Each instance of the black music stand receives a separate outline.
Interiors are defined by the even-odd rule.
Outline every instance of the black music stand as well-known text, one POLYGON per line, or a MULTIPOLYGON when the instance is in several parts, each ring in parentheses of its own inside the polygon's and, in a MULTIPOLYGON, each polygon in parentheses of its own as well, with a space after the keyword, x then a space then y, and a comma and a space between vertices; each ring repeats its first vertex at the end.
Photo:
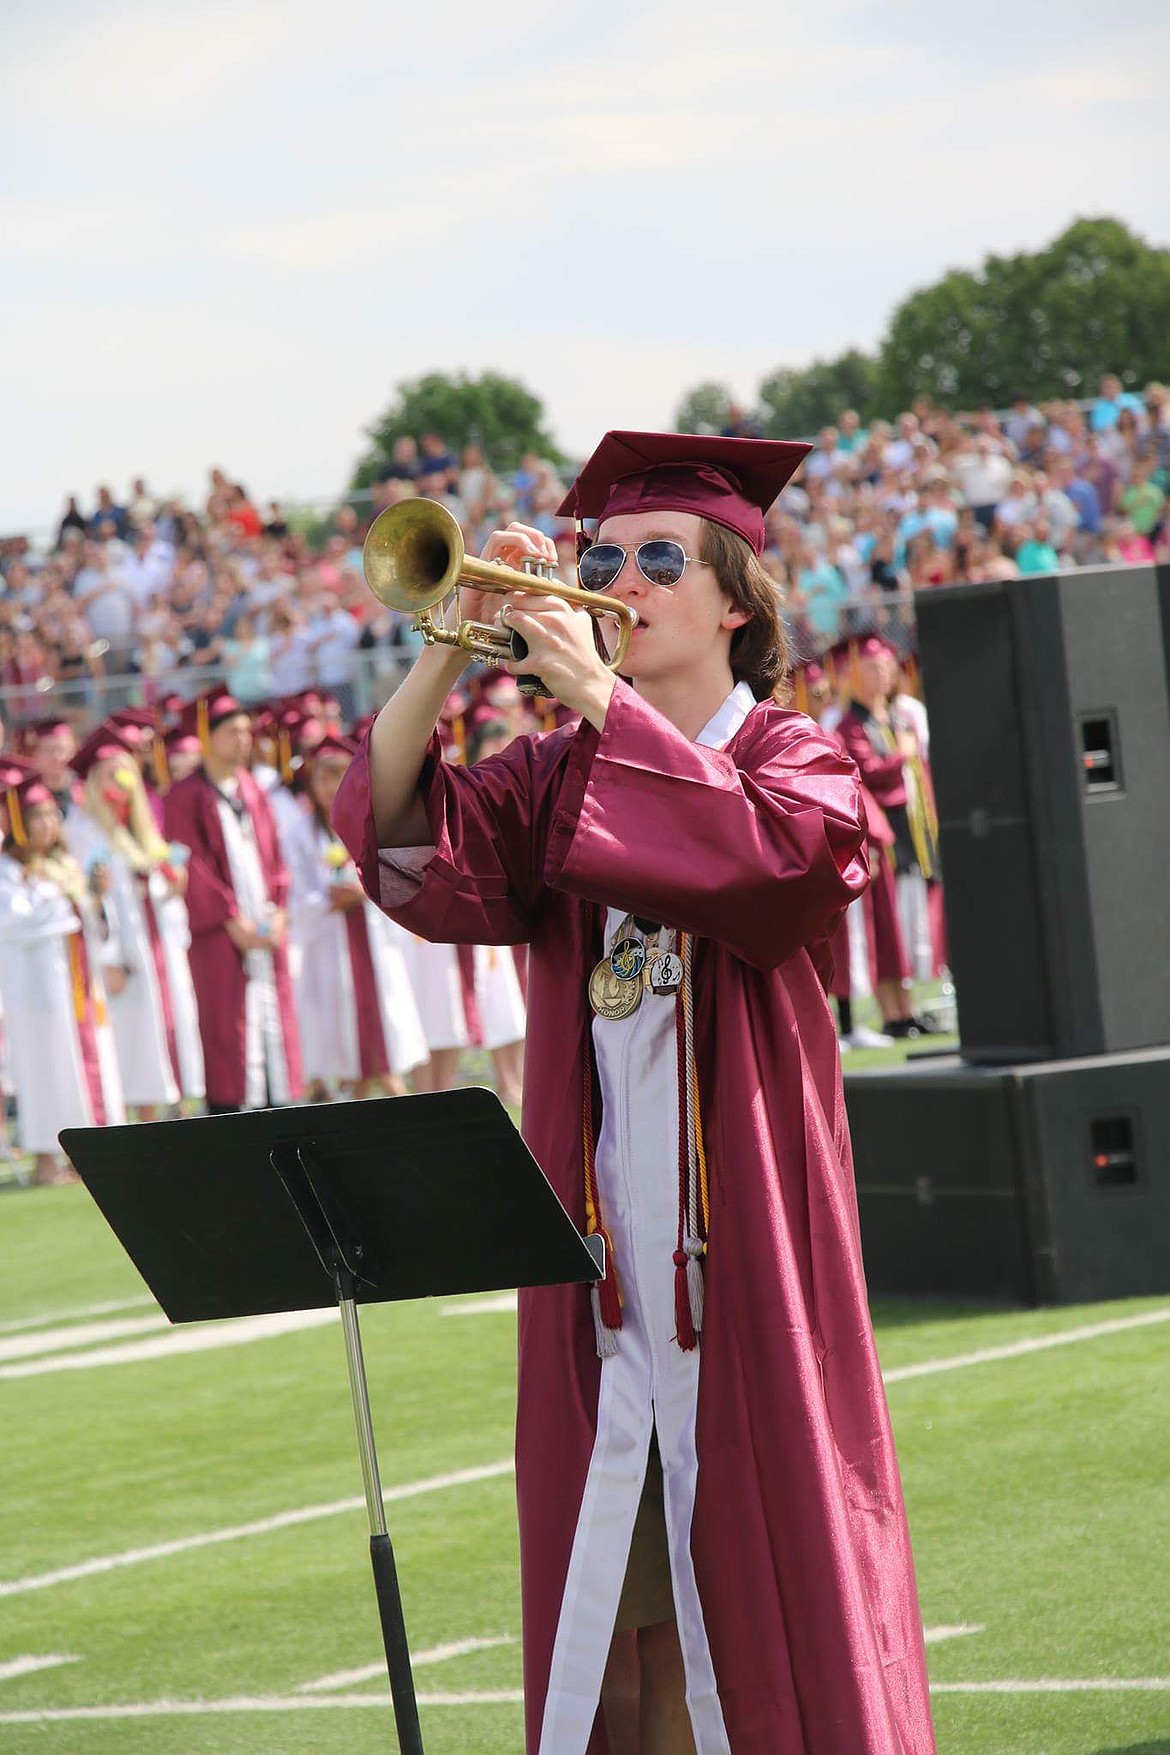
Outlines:
POLYGON ((60 1143, 167 1316, 175 1323, 333 1306, 340 1310, 370 1529, 370 1552, 401 1755, 422 1755, 423 1749, 395 1561, 386 1524, 357 1314, 357 1304, 599 1279, 604 1270, 598 1239, 582 1239, 494 1093, 474 1088, 445 1093, 63 1132, 60 1143))

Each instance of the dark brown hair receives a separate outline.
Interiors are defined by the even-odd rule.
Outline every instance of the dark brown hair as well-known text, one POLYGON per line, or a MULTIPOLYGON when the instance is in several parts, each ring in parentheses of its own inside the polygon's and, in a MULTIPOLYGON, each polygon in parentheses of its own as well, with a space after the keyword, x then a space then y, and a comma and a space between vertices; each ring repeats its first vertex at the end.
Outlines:
POLYGON ((782 702, 788 700, 791 650, 783 620, 780 589, 744 538, 716 523, 703 518, 698 557, 713 568, 718 585, 735 606, 751 618, 733 633, 730 649, 731 669, 736 682, 747 681, 758 701, 770 697, 782 702))

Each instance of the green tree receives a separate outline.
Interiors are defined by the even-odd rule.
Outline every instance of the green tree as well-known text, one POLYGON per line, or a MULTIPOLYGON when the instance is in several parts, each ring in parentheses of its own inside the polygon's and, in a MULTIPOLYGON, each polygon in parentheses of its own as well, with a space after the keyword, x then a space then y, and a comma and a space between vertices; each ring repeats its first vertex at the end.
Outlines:
POLYGON ((728 425, 733 399, 730 391, 725 385, 712 381, 704 381, 687 392, 679 403, 674 416, 674 428, 678 433, 718 434, 728 425))
POLYGON ((1129 386, 1170 375, 1170 250, 1152 247, 1118 220, 1078 219, 1042 251, 988 257, 978 271, 951 270, 937 283, 912 294, 895 311, 879 358, 878 399, 884 411, 906 408, 920 394, 952 406, 1004 405, 1018 392, 1034 400, 1092 395, 1102 374, 1115 371, 1129 386))
POLYGON ((406 434, 417 438, 427 431, 437 431, 454 451, 471 442, 480 444, 492 466, 504 470, 515 468, 524 452, 533 451, 557 464, 565 461, 545 427, 544 405, 520 381, 489 371, 476 378, 434 372, 397 385, 392 401, 366 432, 373 443, 354 471, 351 489, 369 487, 396 439, 406 434))
POLYGON ((761 383, 758 391, 760 428, 764 437, 780 439, 811 435, 826 424, 834 424, 844 409, 854 408, 865 422, 874 412, 876 360, 859 350, 852 348, 833 360, 816 360, 804 368, 780 367, 761 383))

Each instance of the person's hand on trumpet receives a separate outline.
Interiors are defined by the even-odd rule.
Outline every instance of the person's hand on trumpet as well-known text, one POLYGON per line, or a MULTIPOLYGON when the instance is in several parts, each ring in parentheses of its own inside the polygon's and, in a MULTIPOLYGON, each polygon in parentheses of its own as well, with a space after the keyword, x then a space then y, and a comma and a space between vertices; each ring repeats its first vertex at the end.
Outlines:
MULTIPOLYGON (((558 559, 555 544, 539 530, 514 522, 505 529, 492 532, 484 547, 481 558, 515 570, 523 570, 526 562, 538 562, 555 565, 558 559)), ((480 589, 473 585, 460 585, 458 593, 458 619, 490 623, 497 622, 504 599, 500 594, 480 589)))
MULTIPOLYGON (((464 592, 462 614, 474 616, 485 614, 521 635, 528 645, 528 655, 520 661, 505 661, 502 667, 512 675, 537 674, 549 692, 571 710, 580 713, 600 730, 604 722, 615 679, 596 650, 592 617, 586 611, 559 599, 523 592, 511 593, 491 604, 492 593, 464 592), (480 612, 470 608, 466 599, 479 597, 484 608, 480 612)), ((520 570, 528 560, 555 564, 558 558, 553 540, 534 528, 514 522, 506 530, 493 532, 484 548, 483 557, 520 570)))

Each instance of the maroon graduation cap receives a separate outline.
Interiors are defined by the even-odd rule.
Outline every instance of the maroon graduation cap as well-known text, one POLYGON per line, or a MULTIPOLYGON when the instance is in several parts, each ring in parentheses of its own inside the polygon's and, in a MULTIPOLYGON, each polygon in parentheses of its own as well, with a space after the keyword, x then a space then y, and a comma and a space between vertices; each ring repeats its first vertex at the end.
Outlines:
POLYGON ((327 730, 315 743, 310 751, 305 752, 304 759, 306 763, 314 763, 324 757, 337 756, 343 757, 347 762, 357 753, 358 745, 355 741, 333 730, 327 730))
POLYGON ((600 520, 619 515, 660 510, 695 513, 742 536, 759 555, 765 540, 764 515, 813 447, 805 442, 773 441, 701 435, 614 430, 607 433, 585 464, 557 513, 561 516, 600 520))
POLYGON ((28 845, 25 818, 28 810, 38 805, 53 802, 53 794, 30 765, 16 758, 0 756, 0 784, 4 785, 2 799, 9 834, 18 846, 28 845))
POLYGON ((107 720, 97 727, 80 747, 71 761, 70 766, 80 779, 85 780, 94 766, 102 760, 124 758, 133 766, 136 748, 131 738, 126 736, 122 728, 107 720))
POLYGON ((45 716, 26 723, 21 732, 23 747, 31 752, 41 739, 61 733, 74 734, 74 726, 68 718, 59 713, 45 716))

